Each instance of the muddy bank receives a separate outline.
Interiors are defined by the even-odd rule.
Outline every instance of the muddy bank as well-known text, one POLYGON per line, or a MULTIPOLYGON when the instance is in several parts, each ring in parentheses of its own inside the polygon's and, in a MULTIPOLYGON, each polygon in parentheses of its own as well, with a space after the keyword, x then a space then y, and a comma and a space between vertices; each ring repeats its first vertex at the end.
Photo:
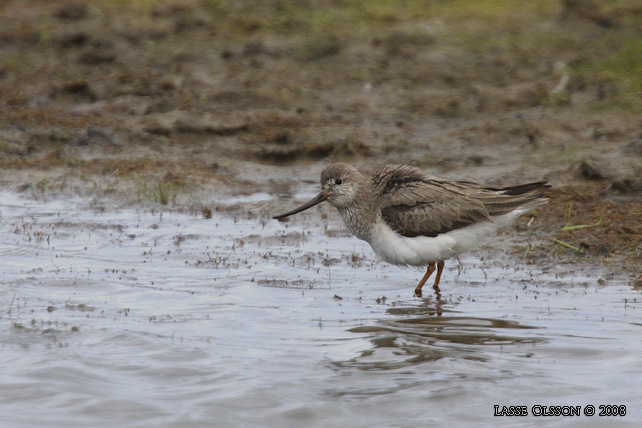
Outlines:
MULTIPOLYGON (((281 203, 277 196, 292 195, 304 180, 316 180, 322 167, 334 161, 352 162, 367 172, 386 162, 409 163, 439 175, 499 185, 546 178, 554 185, 549 206, 537 211, 529 229, 537 231, 538 243, 514 252, 538 263, 600 263, 614 270, 625 269, 632 278, 639 274, 642 233, 642 121, 640 20, 637 2, 575 1, 514 2, 508 7, 416 1, 405 5, 379 5, 263 2, 259 5, 220 1, 38 2, 11 0, 0 6, 0 186, 13 190, 48 195, 80 194, 119 202, 219 208, 221 195, 267 192, 275 196, 274 208, 281 203)), ((520 220, 516 228, 524 230, 531 217, 520 220)))

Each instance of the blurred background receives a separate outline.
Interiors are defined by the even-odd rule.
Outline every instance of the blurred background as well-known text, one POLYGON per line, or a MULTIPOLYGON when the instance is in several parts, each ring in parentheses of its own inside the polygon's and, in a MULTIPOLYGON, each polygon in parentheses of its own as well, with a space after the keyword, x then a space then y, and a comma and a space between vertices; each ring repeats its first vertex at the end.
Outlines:
POLYGON ((84 1, 4 0, 0 7, 0 185, 17 191, 111 196, 126 201, 146 200, 161 204, 210 203, 214 195, 264 192, 289 195, 302 180, 317 180, 319 170, 332 161, 352 162, 367 172, 386 162, 409 163, 439 175, 496 184, 512 184, 529 179, 548 179, 554 184, 553 202, 545 213, 551 233, 585 253, 604 258, 618 254, 639 257, 642 177, 642 6, 638 0, 489 0, 330 1, 122 0, 84 1), (571 223, 593 225, 603 218, 598 228, 560 232, 560 227, 571 223))

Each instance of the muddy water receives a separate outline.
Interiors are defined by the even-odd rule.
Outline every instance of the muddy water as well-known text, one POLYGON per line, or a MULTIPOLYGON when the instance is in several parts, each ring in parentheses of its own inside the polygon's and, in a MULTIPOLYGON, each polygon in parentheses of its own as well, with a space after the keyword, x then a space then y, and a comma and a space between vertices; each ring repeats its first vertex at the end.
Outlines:
POLYGON ((87 426, 179 427, 184 426, 366 426, 525 426, 637 426, 642 417, 642 311, 640 294, 616 278, 602 280, 599 272, 563 272, 563 267, 525 267, 491 257, 483 265, 478 252, 446 265, 442 296, 412 297, 412 290, 422 271, 395 267, 376 261, 367 245, 346 235, 329 207, 313 210, 285 224, 269 220, 265 204, 276 198, 264 193, 228 202, 239 207, 205 220, 200 212, 162 211, 150 208, 109 209, 84 199, 45 200, 5 193, 0 198, 0 397, 2 427, 87 426), (534 405, 596 407, 596 416, 551 417, 533 416, 534 405), (495 406, 527 406, 527 417, 495 417, 495 406), (599 405, 626 405, 626 416, 598 417, 599 405))

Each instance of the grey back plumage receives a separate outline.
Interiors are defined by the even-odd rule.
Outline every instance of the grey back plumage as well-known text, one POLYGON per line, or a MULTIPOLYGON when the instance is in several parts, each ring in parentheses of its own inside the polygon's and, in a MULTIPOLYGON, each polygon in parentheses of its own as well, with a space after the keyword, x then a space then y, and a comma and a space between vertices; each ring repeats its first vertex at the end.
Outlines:
POLYGON ((531 209, 548 201, 542 198, 544 189, 550 186, 544 182, 537 182, 503 188, 487 187, 468 182, 444 180, 424 173, 419 169, 405 165, 386 165, 377 170, 371 178, 372 189, 378 200, 383 220, 396 232, 406 237, 425 236, 434 237, 442 233, 485 221, 492 221, 492 217, 504 215, 518 208, 531 209))

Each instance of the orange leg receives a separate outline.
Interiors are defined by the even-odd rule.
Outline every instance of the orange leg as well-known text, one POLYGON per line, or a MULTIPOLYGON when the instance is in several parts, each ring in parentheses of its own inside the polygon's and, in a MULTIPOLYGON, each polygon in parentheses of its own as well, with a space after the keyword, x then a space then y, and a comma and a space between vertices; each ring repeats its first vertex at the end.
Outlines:
MULTIPOLYGON (((439 285, 441 276, 445 265, 444 261, 439 261, 437 264, 437 272, 435 280, 433 287, 435 290, 439 290, 439 285)), ((433 269, 434 271, 434 266, 433 269)))
MULTIPOLYGON (((425 274, 420 282, 415 289, 414 293, 417 297, 421 297, 422 295, 422 288, 428 279, 432 274, 435 270, 435 262, 429 262, 426 273, 425 274)), ((438 277, 440 276, 440 272, 438 272, 438 277)), ((439 262, 442 263, 444 262, 439 262)))

